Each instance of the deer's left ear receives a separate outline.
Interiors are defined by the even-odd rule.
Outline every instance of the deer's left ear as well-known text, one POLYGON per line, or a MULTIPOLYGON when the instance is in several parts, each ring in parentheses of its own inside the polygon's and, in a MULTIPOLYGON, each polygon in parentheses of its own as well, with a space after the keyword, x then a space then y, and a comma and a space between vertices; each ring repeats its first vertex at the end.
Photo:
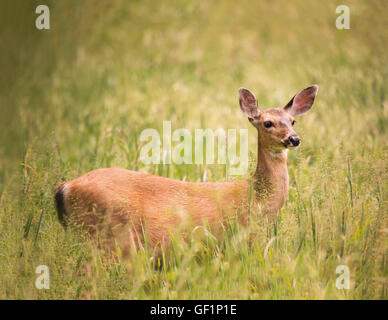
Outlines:
POLYGON ((284 108, 284 109, 294 117, 301 115, 307 112, 312 106, 319 88, 318 85, 314 85, 304 89, 294 96, 290 101, 284 108))
POLYGON ((239 102, 241 110, 243 111, 250 120, 252 120, 260 114, 257 103, 257 100, 255 96, 252 92, 247 89, 243 88, 239 88, 239 102))

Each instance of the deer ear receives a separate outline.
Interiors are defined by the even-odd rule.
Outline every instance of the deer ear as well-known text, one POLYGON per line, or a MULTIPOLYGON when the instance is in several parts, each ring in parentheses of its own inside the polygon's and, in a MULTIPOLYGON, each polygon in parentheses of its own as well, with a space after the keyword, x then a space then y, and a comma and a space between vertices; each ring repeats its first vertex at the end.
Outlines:
POLYGON ((247 89, 243 88, 239 88, 239 102, 241 110, 249 117, 247 118, 253 119, 260 114, 257 104, 257 100, 254 94, 247 89))
POLYGON ((301 115, 307 112, 312 106, 319 88, 318 85, 314 85, 304 89, 294 96, 290 101, 284 108, 284 110, 291 114, 293 117, 301 115))

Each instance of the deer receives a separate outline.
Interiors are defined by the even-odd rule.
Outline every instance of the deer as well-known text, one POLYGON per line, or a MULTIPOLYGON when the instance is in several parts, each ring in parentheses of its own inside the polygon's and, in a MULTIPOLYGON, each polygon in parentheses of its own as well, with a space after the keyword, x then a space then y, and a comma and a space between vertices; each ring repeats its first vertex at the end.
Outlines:
POLYGON ((191 230, 196 226, 207 225, 213 232, 218 232, 228 220, 236 217, 239 222, 246 225, 248 218, 248 213, 251 207, 259 207, 262 215, 272 222, 286 201, 289 187, 289 179, 287 165, 287 150, 300 146, 300 139, 294 129, 295 117, 305 114, 312 106, 318 91, 318 85, 312 85, 300 91, 282 108, 259 109, 255 95, 246 88, 239 88, 239 104, 242 111, 258 132, 257 166, 253 176, 245 180, 218 182, 194 182, 182 181, 121 168, 104 168, 91 171, 75 179, 60 183, 55 192, 54 198, 59 221, 66 229, 69 224, 79 226, 90 235, 104 234, 108 246, 119 243, 124 249, 138 246, 145 241, 145 233, 147 236, 147 243, 152 247, 165 247, 172 232, 179 230, 191 230))

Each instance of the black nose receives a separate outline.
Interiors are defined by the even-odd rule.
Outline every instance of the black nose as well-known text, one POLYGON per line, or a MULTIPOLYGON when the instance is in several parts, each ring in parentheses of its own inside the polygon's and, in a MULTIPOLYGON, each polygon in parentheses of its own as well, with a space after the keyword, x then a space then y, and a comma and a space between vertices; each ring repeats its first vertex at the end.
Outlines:
POLYGON ((290 141, 288 142, 294 146, 298 146, 300 144, 300 140, 298 136, 290 136, 288 140, 290 141))

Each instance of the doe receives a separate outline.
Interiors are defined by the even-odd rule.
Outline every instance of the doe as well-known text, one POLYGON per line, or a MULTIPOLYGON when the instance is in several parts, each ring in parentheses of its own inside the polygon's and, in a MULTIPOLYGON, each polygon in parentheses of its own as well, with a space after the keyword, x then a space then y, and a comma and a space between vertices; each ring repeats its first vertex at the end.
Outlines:
POLYGON ((165 245, 172 231, 185 229, 190 232, 189 226, 206 225, 216 232, 229 220, 234 218, 243 223, 247 222, 250 206, 260 206, 262 214, 273 220, 285 202, 288 193, 289 181, 286 161, 288 149, 296 147, 300 144, 300 139, 294 130, 295 117, 306 113, 312 106, 319 87, 314 85, 304 89, 294 96, 284 108, 273 108, 259 111, 255 94, 244 88, 239 88, 239 101, 241 109, 258 132, 257 168, 253 176, 246 180, 231 182, 198 183, 186 182, 119 168, 107 168, 94 170, 74 179, 60 184, 55 193, 55 202, 60 222, 66 227, 70 223, 80 226, 91 235, 103 233, 109 244, 119 244, 125 250, 146 241, 151 246, 165 245))

